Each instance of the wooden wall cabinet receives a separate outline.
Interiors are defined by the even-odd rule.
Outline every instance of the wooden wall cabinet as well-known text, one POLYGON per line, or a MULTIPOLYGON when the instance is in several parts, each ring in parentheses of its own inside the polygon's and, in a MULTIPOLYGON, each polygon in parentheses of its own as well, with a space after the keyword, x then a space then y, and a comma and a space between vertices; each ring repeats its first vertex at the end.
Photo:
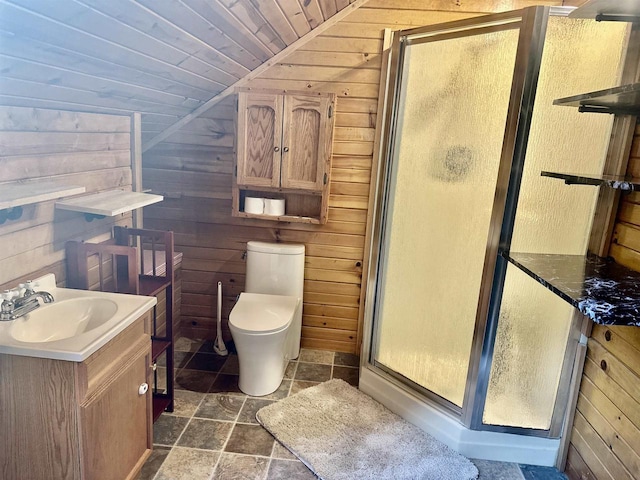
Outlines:
POLYGON ((331 161, 336 95, 327 93, 313 94, 305 92, 290 92, 244 89, 239 91, 236 144, 236 174, 233 187, 233 216, 260 218, 282 221, 313 223, 325 223, 328 209, 329 180, 331 161), (251 214, 244 212, 244 200, 246 196, 285 199, 285 216, 251 214))
POLYGON ((76 362, 0 354, 0 403, 2 410, 0 421, 2 436, 0 443, 0 478, 8 480, 28 479, 32 480, 129 479, 135 478, 151 452, 152 444, 152 406, 150 389, 145 390, 149 377, 151 357, 150 324, 150 313, 146 313, 83 362, 76 362))

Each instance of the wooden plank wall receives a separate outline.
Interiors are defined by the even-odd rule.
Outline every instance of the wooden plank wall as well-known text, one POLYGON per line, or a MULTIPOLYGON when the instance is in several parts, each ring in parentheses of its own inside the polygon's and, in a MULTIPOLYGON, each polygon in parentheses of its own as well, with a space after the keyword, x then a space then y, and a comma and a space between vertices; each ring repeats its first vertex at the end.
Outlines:
MULTIPOLYGON (((640 480, 640 327, 612 327, 596 325, 588 342, 588 351, 579 396, 566 469, 567 475, 573 480, 597 479, 602 480, 640 480)), ((640 273, 640 193, 635 192, 621 198, 609 254, 618 262, 640 273)), ((637 125, 628 166, 628 174, 640 177, 640 126, 637 125)))
MULTIPOLYGON (((394 29, 445 22, 475 15, 495 9, 504 10, 543 3, 559 5, 563 2, 516 1, 372 0, 251 82, 249 87, 334 92, 338 95, 329 206, 329 222, 325 225, 286 224, 231 217, 231 178, 233 166, 234 120, 233 98, 224 101, 145 154, 143 158, 143 186, 168 197, 163 203, 145 209, 145 224, 150 227, 175 230, 176 249, 183 252, 183 331, 190 335, 210 338, 215 336, 216 283, 224 283, 223 315, 226 319, 236 296, 243 290, 245 265, 241 257, 249 239, 305 243, 307 249, 303 319, 302 345, 306 347, 358 353, 357 337, 361 283, 379 85, 383 28, 394 29)), ((147 140, 160 130, 160 126, 143 122, 143 138, 147 140)))
MULTIPOLYGON (((25 181, 54 180, 63 184, 85 186, 87 193, 120 188, 131 190, 130 125, 130 117, 26 108, 0 106, 0 187, 25 181)), ((101 241, 109 238, 113 224, 131 225, 131 214, 87 222, 82 214, 54 209, 54 200, 25 206, 23 215, 20 219, 0 224, 0 289, 10 288, 19 282, 50 272, 55 273, 59 284, 64 285, 66 276, 64 247, 67 240, 101 241)))

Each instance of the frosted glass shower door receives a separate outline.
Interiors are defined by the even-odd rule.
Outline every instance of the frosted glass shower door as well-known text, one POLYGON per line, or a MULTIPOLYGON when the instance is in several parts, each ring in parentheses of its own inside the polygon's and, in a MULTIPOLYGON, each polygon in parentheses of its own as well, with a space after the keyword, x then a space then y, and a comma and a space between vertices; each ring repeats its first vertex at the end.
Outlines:
MULTIPOLYGON (((553 106, 553 100, 578 92, 596 91, 619 83, 627 26, 620 22, 597 23, 591 20, 549 17, 530 134, 511 245, 511 252, 568 254, 582 255, 586 252, 597 194, 597 189, 567 187, 562 183, 540 176, 540 171, 586 172, 597 174, 602 172, 613 121, 612 116, 581 113, 576 109, 553 106)), ((573 307, 549 291, 538 286, 535 281, 512 265, 508 265, 504 287, 483 420, 486 424, 548 430, 552 425, 572 320, 575 311, 573 307)))
POLYGON ((511 25, 502 29, 494 27, 476 32, 469 30, 437 40, 417 41, 404 47, 396 99, 396 116, 391 152, 378 275, 373 358, 377 365, 435 394, 458 407, 462 407, 472 346, 488 239, 492 218, 520 30, 511 25))

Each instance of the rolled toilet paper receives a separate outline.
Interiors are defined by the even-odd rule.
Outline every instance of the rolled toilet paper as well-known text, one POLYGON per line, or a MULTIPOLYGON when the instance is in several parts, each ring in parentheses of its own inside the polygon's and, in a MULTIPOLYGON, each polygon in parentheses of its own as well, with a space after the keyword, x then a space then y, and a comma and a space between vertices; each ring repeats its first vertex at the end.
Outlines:
POLYGON ((244 209, 245 213, 256 214, 263 214, 265 205, 265 198, 249 197, 245 197, 244 209))
POLYGON ((281 216, 285 214, 285 199, 265 199, 264 204, 264 213, 268 215, 281 216))

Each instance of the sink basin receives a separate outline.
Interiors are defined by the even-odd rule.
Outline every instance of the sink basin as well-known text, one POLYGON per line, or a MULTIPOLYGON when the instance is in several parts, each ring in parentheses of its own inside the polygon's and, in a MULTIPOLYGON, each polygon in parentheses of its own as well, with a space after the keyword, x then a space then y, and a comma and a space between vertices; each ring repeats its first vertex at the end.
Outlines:
POLYGON ((0 365, 4 354, 80 362, 85 360, 143 315, 148 313, 158 301, 155 297, 63 288, 57 286, 54 274, 47 274, 34 280, 39 286, 39 290, 49 292, 56 300, 52 303, 43 304, 38 308, 25 316, 11 321, 0 321, 0 365))
POLYGON ((116 303, 108 299, 96 297, 84 297, 57 301, 43 306, 25 316, 14 321, 10 333, 13 338, 21 342, 34 343, 51 342, 76 336, 92 330, 102 325, 109 320, 116 314, 118 307, 116 303))

